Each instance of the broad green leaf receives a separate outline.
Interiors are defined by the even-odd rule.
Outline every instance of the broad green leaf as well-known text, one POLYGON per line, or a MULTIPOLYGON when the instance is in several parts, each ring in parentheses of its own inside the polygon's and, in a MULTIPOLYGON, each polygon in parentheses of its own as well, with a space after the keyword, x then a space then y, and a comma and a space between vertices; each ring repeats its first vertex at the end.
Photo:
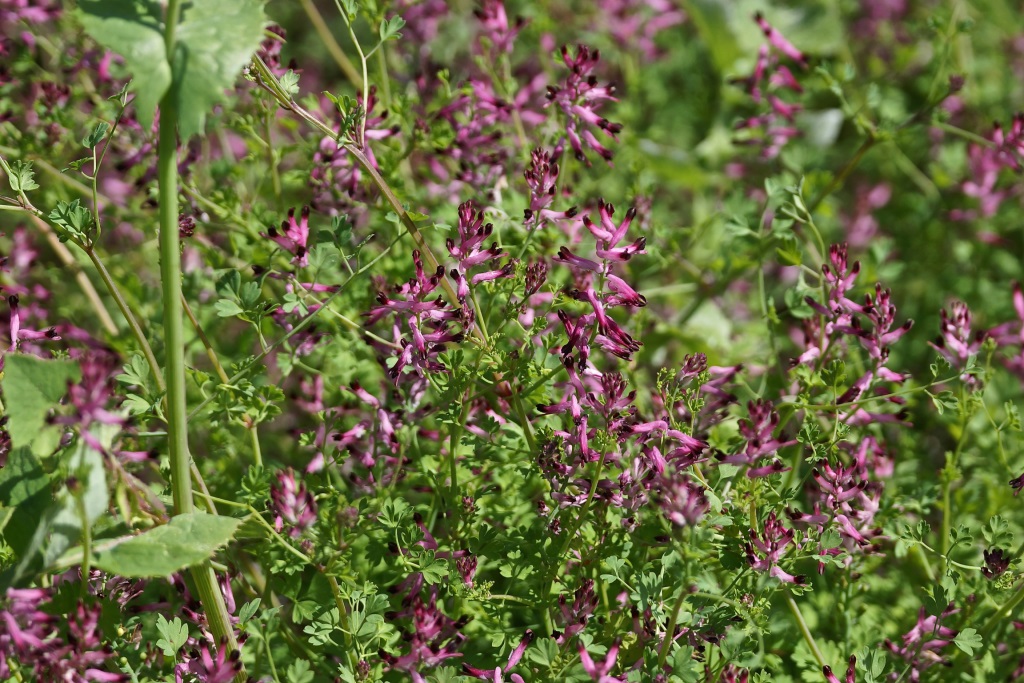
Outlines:
POLYGON ((0 468, 0 504, 4 507, 15 507, 19 506, 39 493, 49 488, 49 482, 36 458, 27 448, 22 447, 14 450, 8 455, 6 467, 0 468))
POLYGON ((133 537, 97 549, 94 565, 111 573, 134 578, 163 577, 210 558, 217 549, 231 540, 240 522, 233 518, 197 513, 188 513, 173 518, 169 524, 158 527, 133 537))
POLYGON ((164 40, 164 16, 162 4, 151 0, 80 0, 78 14, 87 32, 102 45, 120 54, 132 75, 140 121, 147 127, 152 123, 155 110, 162 97, 170 90, 179 115, 179 133, 184 140, 203 131, 206 116, 213 106, 223 100, 224 91, 229 89, 260 43, 266 21, 260 0, 193 0, 183 5, 175 34, 175 42, 172 58, 168 61, 164 40))
POLYGON ((177 29, 177 38, 172 65, 173 78, 179 117, 179 133, 184 140, 203 131, 207 112, 216 104, 222 101, 224 91, 232 87, 241 70, 248 62, 262 40, 267 20, 263 12, 263 2, 259 0, 194 0, 183 7, 182 20, 177 29))
POLYGON ((135 93, 135 106, 140 122, 146 130, 152 125, 157 104, 171 86, 171 69, 167 60, 163 33, 164 25, 162 4, 153 0, 78 0, 78 16, 86 31, 101 45, 121 55, 132 78, 131 88, 135 93))
POLYGON ((74 362, 61 360, 46 360, 24 354, 8 353, 5 358, 4 374, 2 384, 8 418, 7 428, 14 446, 29 445, 45 425, 48 411, 56 406, 59 400, 66 394, 68 381, 77 381, 80 376, 80 369, 74 362))
MULTIPOLYGON (((33 505, 24 504, 18 510, 31 507, 29 518, 16 519, 18 535, 17 544, 9 541, 19 555, 19 562, 0 578, 0 589, 16 584, 23 577, 28 576, 41 566, 44 570, 56 563, 66 551, 79 541, 84 524, 90 526, 107 510, 109 499, 102 454, 80 442, 63 467, 76 482, 74 493, 65 486, 57 495, 55 501, 47 503, 48 495, 43 491, 32 497, 33 505)), ((99 442, 108 441, 102 435, 99 442)), ((10 530, 5 530, 6 541, 10 530)))

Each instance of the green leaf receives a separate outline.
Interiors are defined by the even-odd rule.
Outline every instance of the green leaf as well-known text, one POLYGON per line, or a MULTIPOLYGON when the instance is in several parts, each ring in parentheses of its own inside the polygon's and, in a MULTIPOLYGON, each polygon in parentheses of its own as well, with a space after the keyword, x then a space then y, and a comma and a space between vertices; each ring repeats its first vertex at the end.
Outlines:
POLYGON ((295 659, 290 664, 286 672, 286 680, 290 683, 310 683, 314 678, 309 662, 303 659, 295 659))
POLYGON ((0 506, 7 507, 17 507, 49 488, 49 483, 36 457, 26 448, 22 447, 14 450, 9 454, 6 466, 0 469, 0 506))
POLYGON ((389 20, 385 18, 381 23, 379 29, 380 40, 382 43, 393 38, 397 39, 401 37, 400 31, 406 24, 405 20, 400 16, 396 16, 389 20))
POLYGON ((177 29, 177 38, 172 67, 179 117, 179 131, 183 140, 203 131, 206 114, 216 104, 222 101, 224 91, 232 87, 238 75, 262 41, 267 20, 263 12, 263 3, 259 0, 194 0, 183 7, 182 20, 177 29))
POLYGON ((9 167, 9 175, 8 179, 11 187, 16 193, 27 192, 39 188, 39 186, 34 180, 34 173, 31 163, 19 160, 13 162, 9 167))
POLYGON ((217 549, 231 540, 240 523, 237 519, 196 512, 173 517, 169 524, 158 527, 133 537, 96 549, 95 566, 108 572, 134 578, 163 577, 210 558, 217 549))
POLYGON ((244 311, 236 302, 229 299, 221 299, 214 303, 214 307, 219 317, 232 317, 240 315, 244 313, 244 311))
POLYGON ((109 129, 109 126, 106 122, 100 121, 95 126, 91 132, 82 140, 82 146, 88 149, 92 149, 101 143, 109 129))
POLYGON ((261 599, 257 597, 254 600, 250 601, 243 605, 239 612, 239 620, 241 625, 243 625, 253 618, 260 605, 261 599))
POLYGON ((156 626, 159 632, 163 637, 155 644, 163 651, 164 655, 170 658, 175 658, 177 653, 187 641, 188 637, 188 628, 179 618, 175 617, 172 621, 168 621, 162 614, 158 614, 157 619, 156 626))
POLYGON ((80 0, 78 15, 88 33, 103 46, 121 55, 133 77, 140 121, 145 128, 152 124, 156 106, 169 90, 179 115, 179 132, 183 140, 203 131, 206 115, 223 97, 262 40, 266 21, 260 0, 194 0, 184 4, 176 30, 173 54, 168 62, 164 39, 163 5, 153 0, 80 0))
POLYGON ((965 652, 969 656, 973 656, 975 648, 980 648, 983 644, 983 640, 975 628, 967 628, 962 631, 953 639, 958 648, 965 652))
MULTIPOLYGON (((43 491, 33 497, 33 504, 19 507, 19 514, 27 507, 33 507, 31 516, 26 519, 16 520, 18 535, 11 543, 19 553, 19 562, 0 578, 0 589, 16 585, 21 578, 29 575, 40 567, 47 569, 79 540, 83 526, 92 525, 107 509, 109 497, 102 454, 79 441, 77 447, 62 468, 77 482, 74 493, 65 486, 57 495, 56 500, 49 502, 49 496, 43 491), (45 502, 38 508, 34 503, 40 499, 45 502)), ((109 445, 109 439, 100 434, 99 443, 109 445)), ((12 530, 6 529, 5 540, 12 530)))
POLYGON ((48 411, 57 406, 58 401, 66 394, 68 381, 77 381, 80 377, 80 369, 74 362, 62 360, 46 360, 23 354, 7 353, 2 384, 8 418, 7 428, 14 446, 30 445, 45 425, 48 411))
POLYGON ((80 242, 87 242, 92 225, 93 217, 89 209, 81 204, 80 200, 76 199, 70 202, 58 201, 56 207, 48 216, 49 220, 60 229, 59 237, 62 242, 71 237, 80 242))
POLYGON ((835 529, 829 529, 824 533, 823 533, 820 540, 822 547, 827 550, 835 548, 840 546, 842 542, 840 535, 835 529))
POLYGON ((290 69, 279 78, 279 82, 284 92, 292 96, 298 94, 299 90, 299 75, 290 69))
POLYGON ((144 129, 150 129, 158 102, 170 88, 172 80, 171 68, 167 60, 164 40, 163 5, 155 0, 79 0, 77 14, 86 31, 101 45, 121 55, 128 70, 132 75, 132 90, 136 93, 134 102, 138 118, 144 129))

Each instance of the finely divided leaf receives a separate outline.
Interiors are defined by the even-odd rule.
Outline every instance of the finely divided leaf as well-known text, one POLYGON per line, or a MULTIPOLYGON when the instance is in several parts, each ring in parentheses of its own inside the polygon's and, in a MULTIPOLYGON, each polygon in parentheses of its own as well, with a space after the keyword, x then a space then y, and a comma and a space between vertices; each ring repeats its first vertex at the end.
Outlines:
POLYGON ((196 512, 175 516, 169 523, 112 545, 96 550, 95 566, 111 573, 134 578, 162 577, 209 559, 217 549, 231 540, 240 522, 234 518, 210 515, 196 512))

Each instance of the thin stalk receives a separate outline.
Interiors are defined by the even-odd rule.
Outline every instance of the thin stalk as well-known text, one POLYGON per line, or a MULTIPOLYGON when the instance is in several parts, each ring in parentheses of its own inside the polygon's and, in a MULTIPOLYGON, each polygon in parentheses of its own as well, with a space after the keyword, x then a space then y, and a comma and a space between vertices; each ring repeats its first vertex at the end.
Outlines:
POLYGON ((268 161, 272 183, 272 188, 277 208, 281 210, 282 200, 282 185, 281 178, 278 166, 278 155, 273 146, 271 137, 272 135, 271 124, 274 113, 268 105, 264 118, 264 131, 267 141, 267 153, 268 161))
POLYGON ((88 518, 83 494, 80 490, 74 493, 76 501, 77 509, 82 525, 82 551, 81 574, 81 594, 83 599, 87 596, 88 592, 92 546, 91 524, 88 518))
POLYGON ((812 214, 828 196, 842 184, 846 178, 859 163, 865 155, 877 142, 877 138, 872 135, 865 140, 855 153, 854 155, 833 179, 829 185, 819 194, 807 208, 808 214, 812 214))
POLYGON ((328 26, 312 0, 300 0, 300 4, 328 51, 348 80, 358 89, 362 89, 362 80, 354 65, 345 54, 333 36, 328 26))
MULTIPOLYGON (((125 320, 134 337, 139 344, 147 364, 160 392, 165 392, 165 383, 162 370, 149 343, 147 338, 128 303, 124 298, 112 277, 93 247, 82 247, 89 258, 125 320)), ((178 229, 175 225, 175 235, 178 229)))
POLYGON ((805 621, 798 605, 790 592, 786 589, 785 593, 787 603, 797 623, 799 629, 804 639, 820 667, 825 667, 825 662, 823 656, 814 639, 805 621))
POLYGON ((257 424, 250 425, 252 426, 247 427, 252 445, 254 464, 262 469, 263 465, 261 449, 259 439, 257 424))
POLYGON ((682 605, 689 594, 688 587, 683 586, 675 603, 672 608, 670 620, 666 629, 665 639, 658 657, 658 664, 659 668, 663 667, 667 658, 668 653, 674 640, 674 634, 678 618, 682 605))
MULTIPOLYGON (((229 383, 229 378, 209 340, 183 295, 181 300, 184 311, 191 323, 196 333, 204 347, 218 377, 224 385, 229 383)), ((257 430, 257 425, 254 424, 246 428, 249 433, 253 449, 254 464, 262 468, 262 455, 257 430)))
POLYGON ((360 60, 362 80, 362 95, 363 115, 360 120, 359 125, 359 134, 357 140, 360 146, 365 146, 366 107, 369 106, 368 100, 369 94, 369 80, 368 75, 367 60, 357 37, 355 33, 353 24, 356 17, 350 17, 338 0, 334 1, 345 22, 351 40, 356 50, 360 60))
POLYGON ((75 280, 89 301, 106 332, 113 336, 118 334, 118 328, 88 276, 65 244, 61 242, 48 223, 32 213, 33 220, 44 235, 49 245, 63 265, 74 273, 75 280))

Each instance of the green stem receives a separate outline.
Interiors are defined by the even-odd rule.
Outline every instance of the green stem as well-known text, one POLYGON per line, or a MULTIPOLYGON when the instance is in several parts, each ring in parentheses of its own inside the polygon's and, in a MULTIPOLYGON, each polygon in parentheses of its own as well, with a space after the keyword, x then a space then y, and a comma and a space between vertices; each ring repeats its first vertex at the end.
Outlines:
POLYGON ((672 609, 671 616, 666 630, 665 637, 658 659, 658 668, 661 669, 664 665, 669 651, 674 640, 674 633, 681 608, 686 598, 689 594, 688 586, 683 585, 680 589, 679 595, 672 609))
MULTIPOLYGON (((160 392, 165 392, 165 384, 161 368, 150 345, 138 321, 114 280, 93 247, 89 246, 82 248, 96 269, 108 292, 114 301, 139 345, 160 392)), ((175 235, 178 229, 175 225, 175 235)))
POLYGON ((75 496, 78 513, 82 524, 82 552, 81 575, 81 595, 84 601, 88 593, 90 567, 92 548, 91 523, 88 517, 83 496, 81 491, 76 491, 73 495, 75 496))
POLYGON ((346 77, 356 88, 362 88, 362 80, 358 72, 332 35, 328 26, 312 0, 300 0, 300 4, 307 15, 311 23, 330 54, 346 77))
MULTIPOLYGON (((166 349, 165 369, 168 445, 171 470, 171 484, 175 515, 193 512, 192 465, 187 439, 186 386, 181 282, 180 245, 178 221, 177 131, 178 115, 176 99, 176 88, 172 86, 161 100, 158 146, 159 243, 164 336, 166 349)), ((223 596, 209 561, 190 567, 190 573, 217 647, 235 651, 238 645, 223 596)), ((167 61, 174 63, 175 33, 181 9, 181 0, 168 0, 164 38, 167 61)), ((243 666, 235 675, 235 683, 244 683, 248 677, 243 666)))
POLYGON ((158 174, 159 182, 159 242, 164 332, 166 351, 165 381, 167 389, 167 410, 169 453, 171 465, 172 495, 176 515, 192 512, 193 507, 187 436, 186 387, 181 296, 180 242, 178 225, 176 104, 172 95, 167 94, 161 103, 160 110, 158 174))
POLYGON ((261 450, 258 433, 258 427, 254 423, 248 430, 252 444, 254 463, 256 466, 262 468, 263 464, 261 450))
POLYGON ((1009 614, 1024 601, 1024 584, 1021 586, 1010 600, 998 609, 986 622, 980 630, 980 636, 985 637, 998 625, 999 621, 1009 614))
POLYGON ((822 667, 826 664, 822 654, 815 641, 805 621, 798 605, 790 592, 787 589, 785 592, 787 603, 797 623, 799 629, 819 666, 822 667))
POLYGON ((834 178, 830 184, 819 194, 807 209, 808 215, 812 214, 829 195, 839 187, 850 173, 859 163, 867 152, 875 145, 877 138, 872 135, 866 139, 855 153, 853 158, 848 162, 834 178))

